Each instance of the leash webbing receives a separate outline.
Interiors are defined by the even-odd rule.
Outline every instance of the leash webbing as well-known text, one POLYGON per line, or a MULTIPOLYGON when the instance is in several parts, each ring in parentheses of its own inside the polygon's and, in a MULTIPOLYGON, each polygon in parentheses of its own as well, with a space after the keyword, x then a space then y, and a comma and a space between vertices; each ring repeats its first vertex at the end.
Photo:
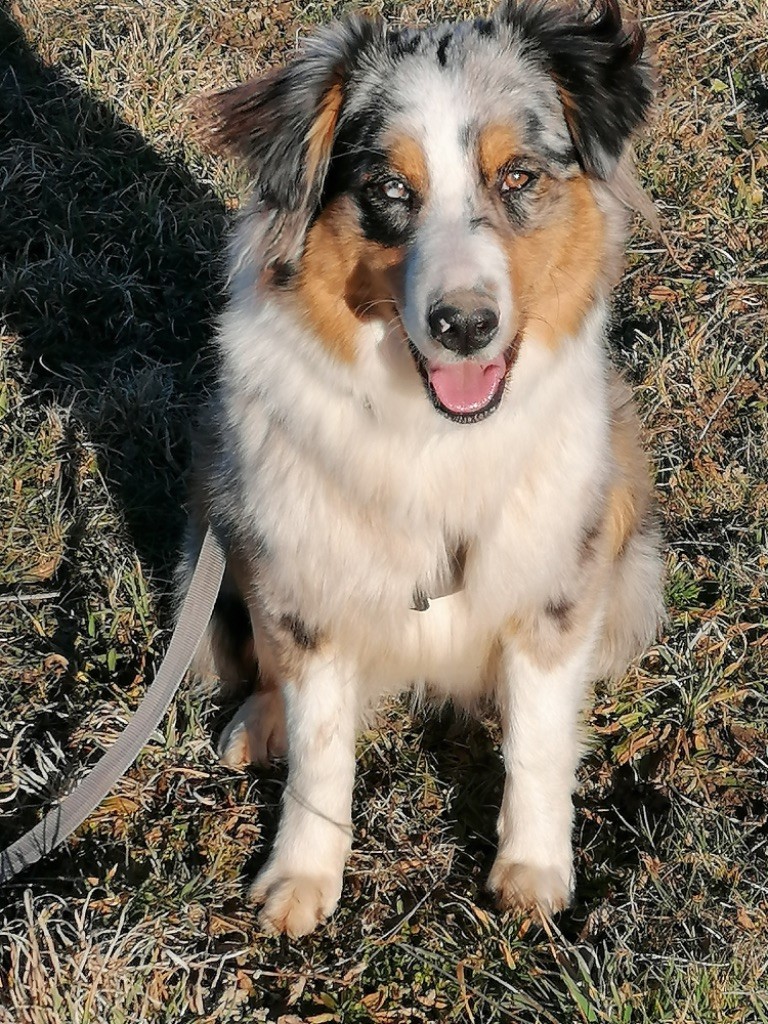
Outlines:
POLYGON ((162 718, 184 677, 211 616, 224 574, 226 555, 219 541, 209 527, 174 631, 165 656, 153 681, 125 729, 98 762, 70 793, 35 826, 0 854, 0 885, 55 849, 87 819, 135 760, 162 718))

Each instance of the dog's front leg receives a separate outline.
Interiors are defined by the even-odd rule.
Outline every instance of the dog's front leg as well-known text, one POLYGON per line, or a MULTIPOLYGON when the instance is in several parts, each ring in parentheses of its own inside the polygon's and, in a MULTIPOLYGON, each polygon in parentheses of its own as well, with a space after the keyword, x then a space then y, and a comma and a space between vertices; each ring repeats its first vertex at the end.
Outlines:
POLYGON ((502 720, 506 781, 498 824, 499 850, 487 883, 503 909, 514 908, 548 917, 567 906, 573 890, 572 826, 575 773, 581 753, 581 717, 588 685, 595 630, 591 627, 577 640, 566 638, 558 658, 544 657, 539 644, 530 645, 512 637, 506 642, 497 693, 502 720))
POLYGON ((284 932, 294 937, 309 933, 335 910, 340 895, 344 865, 351 846, 351 804, 354 776, 355 738, 359 699, 354 674, 347 664, 326 651, 313 654, 304 665, 301 681, 283 684, 287 718, 289 775, 283 801, 282 817, 272 854, 251 888, 251 898, 264 906, 259 920, 263 928, 271 932, 284 932))

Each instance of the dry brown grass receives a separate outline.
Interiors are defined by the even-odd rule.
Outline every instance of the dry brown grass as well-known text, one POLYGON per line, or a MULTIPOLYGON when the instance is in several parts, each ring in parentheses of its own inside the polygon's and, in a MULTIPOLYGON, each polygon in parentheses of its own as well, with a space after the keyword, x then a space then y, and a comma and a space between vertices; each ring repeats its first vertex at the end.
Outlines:
MULTIPOLYGON (((134 769, 68 846, 6 889, 0 914, 0 1018, 16 1024, 278 1021, 405 1022, 747 1022, 768 1020, 767 755, 768 488, 766 334, 768 283, 768 12, 758 0, 641 0, 661 67, 661 101, 638 158, 665 225, 663 243, 638 228, 615 317, 614 357, 636 385, 656 466, 669 552, 669 629, 659 644, 620 685, 597 694, 593 744, 578 796, 579 889, 575 908, 548 934, 494 912, 482 889, 502 778, 492 728, 417 715, 394 703, 361 739, 355 845, 340 913, 318 935, 296 944, 260 936, 243 890, 271 837, 284 776, 221 769, 210 745, 225 715, 184 691, 134 769)), ((278 61, 308 27, 341 8, 327 0, 257 4, 244 0, 179 0, 82 5, 71 0, 17 0, 0 22, 3 321, 0 373, 0 686, 0 790, 4 840, 20 834, 116 733, 139 698, 168 634, 168 575, 178 541, 190 414, 209 371, 205 348, 222 295, 217 253, 244 182, 232 168, 206 158, 193 146, 183 105, 188 96, 278 61)), ((392 17, 430 17, 483 9, 483 4, 368 4, 392 17)))

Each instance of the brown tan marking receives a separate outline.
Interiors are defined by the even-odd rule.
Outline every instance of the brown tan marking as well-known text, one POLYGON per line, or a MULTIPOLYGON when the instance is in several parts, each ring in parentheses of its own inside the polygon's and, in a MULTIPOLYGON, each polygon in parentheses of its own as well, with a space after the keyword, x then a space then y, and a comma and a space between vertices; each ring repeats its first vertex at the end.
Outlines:
POLYGON ((429 181, 427 165, 424 152, 419 143, 409 136, 402 135, 395 138, 388 146, 388 158, 392 170, 403 176, 423 198, 427 193, 429 181))
POLYGON ((298 292, 311 325, 321 342, 330 354, 342 362, 352 363, 356 355, 357 338, 361 324, 382 311, 382 303, 392 303, 399 288, 400 270, 404 253, 399 249, 385 247, 364 238, 350 199, 342 197, 327 207, 309 231, 300 268, 298 292))
POLYGON ((478 141, 478 152, 480 167, 486 183, 491 184, 495 182, 499 173, 520 151, 520 140, 512 127, 504 124, 493 124, 483 128, 478 141))
POLYGON ((335 130, 339 114, 343 101, 343 90, 340 82, 335 82, 327 91, 323 97, 318 114, 307 136, 307 155, 306 162, 307 172, 306 177, 309 184, 314 182, 318 167, 329 158, 333 143, 335 130))
POLYGON ((546 218, 546 223, 525 234, 509 236, 506 246, 515 300, 521 312, 521 329, 528 327, 549 346, 556 347, 565 338, 577 332, 603 283, 606 236, 604 217, 585 178, 578 177, 557 185, 561 193, 546 218))
POLYGON ((653 498, 651 479, 647 469, 647 461, 641 444, 639 424, 629 389, 615 376, 612 391, 611 445, 616 469, 616 477, 609 491, 605 528, 610 556, 614 559, 622 556, 632 535, 642 528, 651 513, 653 498))

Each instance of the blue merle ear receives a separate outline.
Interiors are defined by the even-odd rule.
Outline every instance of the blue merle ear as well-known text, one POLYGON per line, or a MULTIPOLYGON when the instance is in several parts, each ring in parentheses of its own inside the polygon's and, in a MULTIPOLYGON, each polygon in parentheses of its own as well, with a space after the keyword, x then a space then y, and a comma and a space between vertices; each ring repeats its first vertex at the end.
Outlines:
POLYGON ((292 214, 310 210, 319 202, 350 80, 363 55, 377 47, 384 38, 381 24, 364 18, 352 17, 324 29, 308 40, 305 50, 285 67, 272 71, 229 90, 200 98, 195 113, 202 126, 201 134, 212 149, 239 156, 253 174, 258 192, 264 203, 278 214, 292 214))
POLYGON ((595 0, 586 6, 573 0, 565 4, 542 0, 505 0, 495 15, 499 22, 509 25, 523 40, 530 53, 543 59, 547 71, 555 80, 573 142, 582 165, 588 173, 603 179, 610 177, 635 130, 645 121, 653 96, 653 80, 649 63, 644 52, 645 33, 638 24, 625 25, 617 0, 595 0))

